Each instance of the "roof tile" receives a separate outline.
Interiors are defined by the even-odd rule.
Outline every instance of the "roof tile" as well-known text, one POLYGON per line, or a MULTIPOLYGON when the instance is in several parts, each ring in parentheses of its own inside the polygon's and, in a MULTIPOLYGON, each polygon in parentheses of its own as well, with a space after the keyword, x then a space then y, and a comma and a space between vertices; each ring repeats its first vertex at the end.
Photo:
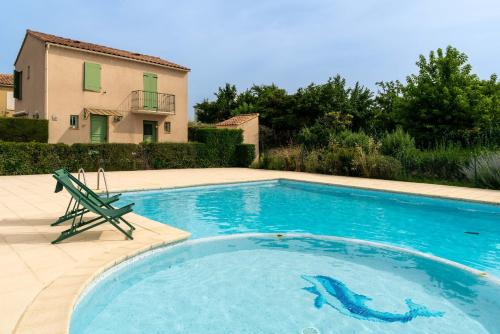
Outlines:
POLYGON ((233 126, 240 125, 249 121, 259 116, 259 114, 258 113, 255 113, 251 114, 242 114, 235 116, 223 121, 216 124, 218 126, 233 126))
POLYGON ((44 42, 81 49, 84 50, 102 53, 131 59, 150 63, 169 67, 185 71, 190 71, 190 69, 188 68, 157 57, 140 54, 99 45, 61 37, 31 30, 27 30, 27 34, 32 36, 44 42))
POLYGON ((13 75, 11 74, 0 74, 0 86, 13 86, 13 75))

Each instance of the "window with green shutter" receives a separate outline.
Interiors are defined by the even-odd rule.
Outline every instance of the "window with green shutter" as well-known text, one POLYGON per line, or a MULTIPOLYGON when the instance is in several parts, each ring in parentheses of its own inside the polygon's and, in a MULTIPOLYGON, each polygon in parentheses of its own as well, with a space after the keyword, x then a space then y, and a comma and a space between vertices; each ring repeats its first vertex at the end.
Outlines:
POLYGON ((14 84, 13 95, 15 99, 21 100, 22 98, 22 71, 14 71, 14 84))
POLYGON ((102 65, 93 63, 85 62, 84 65, 84 90, 98 92, 101 90, 100 78, 101 76, 101 66, 102 65))

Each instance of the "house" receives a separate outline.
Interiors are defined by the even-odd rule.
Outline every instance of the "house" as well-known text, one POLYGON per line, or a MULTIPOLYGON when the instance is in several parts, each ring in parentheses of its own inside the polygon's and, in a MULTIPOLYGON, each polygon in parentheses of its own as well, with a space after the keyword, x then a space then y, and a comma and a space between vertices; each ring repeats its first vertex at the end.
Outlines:
POLYGON ((28 30, 27 31, 15 62, 14 80, 15 116, 44 119, 48 119, 49 143, 106 143, 175 142, 187 142, 188 115, 187 111, 188 97, 188 78, 189 68, 155 57, 28 30))
POLYGON ((239 129, 243 130, 243 143, 248 144, 253 144, 255 147, 255 159, 258 159, 259 155, 259 113, 253 113, 251 114, 242 114, 235 116, 223 121, 216 124, 216 128, 228 128, 239 129))
POLYGON ((15 105, 13 94, 13 74, 0 74, 0 117, 6 117, 11 116, 14 111, 14 103, 15 105))

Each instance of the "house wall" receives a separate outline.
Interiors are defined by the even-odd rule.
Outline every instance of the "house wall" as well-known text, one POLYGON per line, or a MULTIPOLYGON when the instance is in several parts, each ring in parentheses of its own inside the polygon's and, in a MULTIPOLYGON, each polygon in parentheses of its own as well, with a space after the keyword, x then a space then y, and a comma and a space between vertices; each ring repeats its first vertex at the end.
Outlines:
POLYGON ((122 121, 115 122, 112 117, 108 117, 108 143, 139 143, 143 141, 143 120, 157 121, 158 142, 187 142, 188 138, 187 131, 188 123, 187 102, 188 76, 186 72, 93 53, 84 52, 79 50, 69 49, 51 45, 48 58, 48 96, 49 142, 78 143, 85 143, 90 141, 90 117, 84 119, 84 108, 90 107, 115 110, 120 109, 123 115, 122 121), (130 93, 135 90, 143 90, 143 76, 145 72, 157 74, 158 93, 175 94, 176 115, 140 114, 132 113, 128 110, 130 99, 130 93), (101 64, 101 92, 83 91, 84 73, 84 65, 85 61, 101 64), (79 115, 79 129, 71 129, 69 122, 70 115, 79 115), (166 121, 171 122, 171 134, 164 133, 164 125, 166 121))
POLYGON ((47 117, 45 110, 45 44, 31 36, 27 35, 16 63, 15 66, 15 71, 22 71, 22 100, 15 99, 15 112, 25 111, 29 114, 28 117, 31 118, 38 113, 39 118, 46 119, 47 117), (28 77, 28 65, 29 67, 29 80, 28 77))
POLYGON ((8 99, 7 94, 12 94, 13 90, 13 88, 8 86, 0 86, 0 117, 11 116, 13 111, 13 109, 9 109, 8 106, 8 99))

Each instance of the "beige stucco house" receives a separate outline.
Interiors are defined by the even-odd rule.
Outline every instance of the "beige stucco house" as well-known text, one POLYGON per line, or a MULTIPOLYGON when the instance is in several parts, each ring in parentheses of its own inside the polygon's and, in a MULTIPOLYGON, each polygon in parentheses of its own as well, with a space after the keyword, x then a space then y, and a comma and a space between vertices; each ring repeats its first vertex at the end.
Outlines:
POLYGON ((173 142, 187 142, 188 115, 187 111, 188 97, 188 77, 189 69, 157 57, 144 55, 28 30, 15 62, 14 82, 15 116, 45 119, 49 120, 49 143, 139 143, 144 141, 173 142))
POLYGON ((228 128, 239 129, 243 130, 243 143, 248 144, 253 144, 255 147, 255 159, 257 160, 259 157, 259 113, 253 113, 251 114, 241 114, 230 118, 224 121, 217 123, 216 126, 218 128, 228 128))
POLYGON ((14 106, 15 104, 13 94, 13 74, 0 74, 0 117, 7 117, 11 116, 14 111, 14 106))

